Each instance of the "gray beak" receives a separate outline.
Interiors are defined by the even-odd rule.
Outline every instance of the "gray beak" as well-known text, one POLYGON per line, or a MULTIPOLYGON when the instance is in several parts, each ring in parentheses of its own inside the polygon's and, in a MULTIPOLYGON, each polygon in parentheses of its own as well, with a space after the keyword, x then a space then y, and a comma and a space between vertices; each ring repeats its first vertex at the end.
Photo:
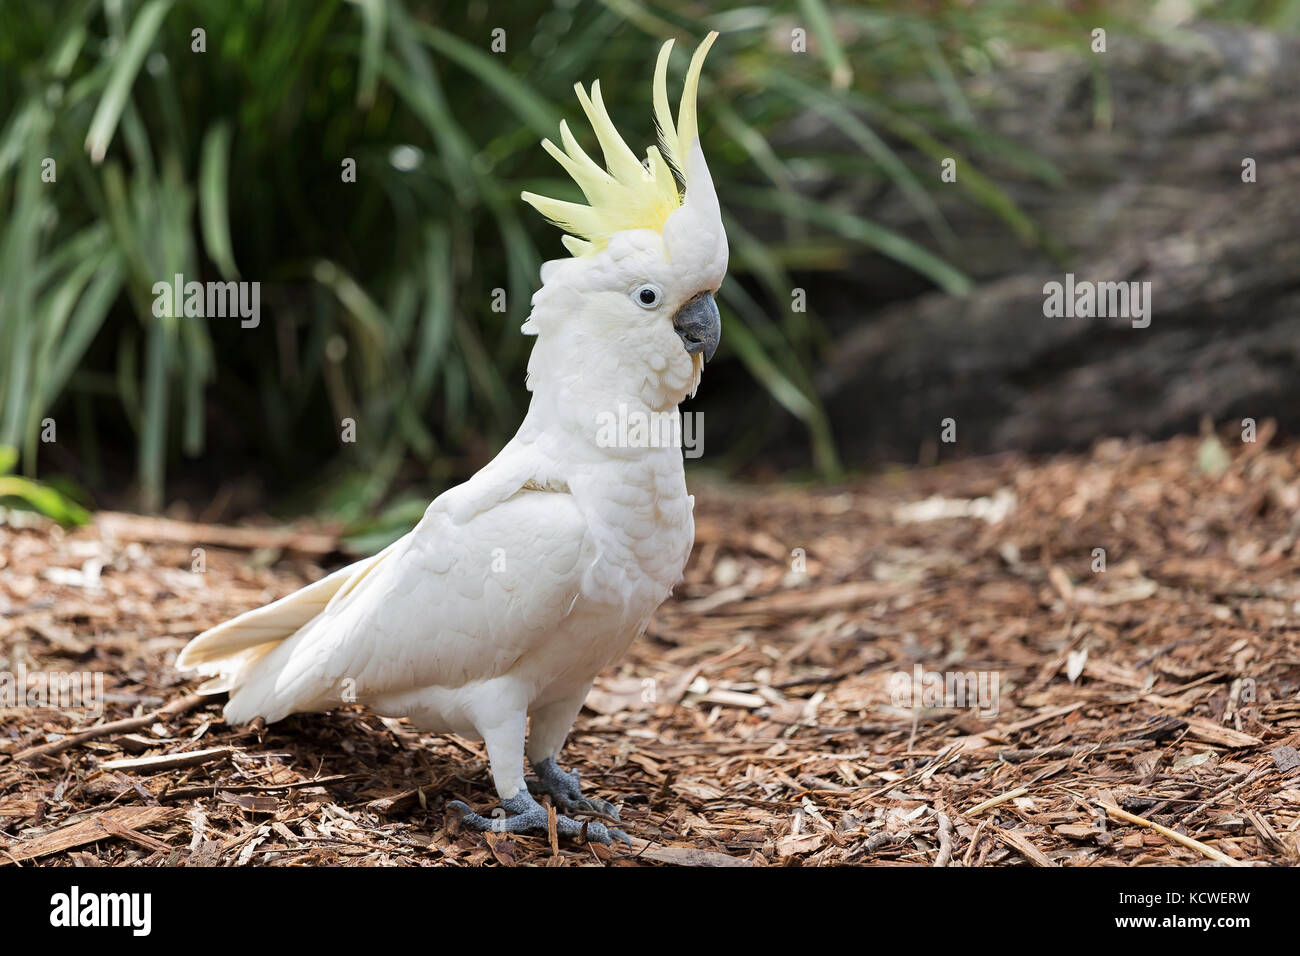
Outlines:
POLYGON ((688 354, 694 355, 702 352, 706 362, 712 358, 720 340, 721 326, 720 315, 712 294, 704 292, 693 297, 678 310, 673 319, 674 328, 681 339, 688 354))

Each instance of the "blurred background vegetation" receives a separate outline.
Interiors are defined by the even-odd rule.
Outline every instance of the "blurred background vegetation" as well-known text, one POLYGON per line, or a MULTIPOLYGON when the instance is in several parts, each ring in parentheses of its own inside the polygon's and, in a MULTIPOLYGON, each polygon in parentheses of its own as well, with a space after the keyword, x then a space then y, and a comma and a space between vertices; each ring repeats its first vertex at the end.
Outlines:
MULTIPOLYGON (((933 287, 962 296, 971 281, 948 255, 950 230, 933 200, 940 158, 959 157, 963 196, 1000 217, 1010 241, 1042 247, 1045 237, 980 165, 991 158, 1051 183, 1057 172, 1028 148, 982 131, 962 91, 966 77, 995 68, 1008 45, 1077 46, 1102 14, 1114 26, 1133 5, 1116 3, 888 2, 651 3, 632 0, 437 3, 418 0, 0 0, 0 452, 0 493, 74 522, 84 514, 74 504, 128 504, 152 511, 187 500, 198 515, 216 518, 249 506, 361 521, 385 508, 400 523, 442 488, 476 470, 515 430, 527 401, 522 372, 530 341, 519 333, 543 260, 563 255, 558 233, 517 200, 522 189, 578 198, 537 142, 578 116, 572 83, 600 78, 611 113, 634 149, 651 143, 650 81, 660 41, 678 37, 672 81, 679 83, 687 54, 709 28, 723 31, 701 85, 701 122, 732 245, 731 273, 721 295, 726 333, 704 391, 746 410, 723 442, 712 432, 709 461, 735 472, 754 466, 756 436, 780 418, 798 423, 810 475, 837 475, 836 445, 811 377, 831 341, 815 289, 864 250, 886 256, 933 287), (154 318, 151 287, 180 272, 188 280, 260 281, 262 324, 244 330, 236 319, 154 318), (859 195, 895 189, 923 215, 931 236, 923 244, 893 232, 838 201, 846 182, 859 195), (918 105, 901 92, 914 82, 940 91, 943 110, 918 105), (804 135, 808 116, 834 128, 836 137, 804 135), (340 444, 340 421, 357 420, 357 443, 340 444), (792 289, 809 288, 807 312, 791 309, 792 289), (505 30, 506 52, 491 53, 492 30, 505 30), (807 31, 807 53, 792 51, 793 30, 807 31), (356 160, 356 183, 341 181, 344 159, 356 160), (505 289, 506 311, 492 311, 494 289, 505 289), (55 160, 56 183, 42 181, 45 159, 55 160), (195 29, 202 28, 207 50, 195 52, 195 29), (58 441, 41 441, 52 418, 58 441)), ((1294 28, 1300 17, 1295 0, 1196 4, 1211 14, 1294 28)))

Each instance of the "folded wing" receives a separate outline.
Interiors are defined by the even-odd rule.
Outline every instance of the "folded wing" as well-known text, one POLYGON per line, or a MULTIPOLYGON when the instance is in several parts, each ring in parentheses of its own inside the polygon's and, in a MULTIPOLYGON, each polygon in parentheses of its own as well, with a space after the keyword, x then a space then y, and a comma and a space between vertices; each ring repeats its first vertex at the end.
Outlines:
POLYGON ((547 653, 547 638, 574 607, 585 568, 595 559, 584 520, 571 496, 560 492, 523 491, 460 522, 435 503, 415 529, 380 554, 343 569, 275 603, 242 615, 199 636, 182 653, 178 666, 219 676, 209 689, 231 691, 225 717, 236 724, 261 716, 270 722, 294 712, 326 709, 345 701, 364 701, 425 687, 456 688, 504 674, 528 654, 547 653))

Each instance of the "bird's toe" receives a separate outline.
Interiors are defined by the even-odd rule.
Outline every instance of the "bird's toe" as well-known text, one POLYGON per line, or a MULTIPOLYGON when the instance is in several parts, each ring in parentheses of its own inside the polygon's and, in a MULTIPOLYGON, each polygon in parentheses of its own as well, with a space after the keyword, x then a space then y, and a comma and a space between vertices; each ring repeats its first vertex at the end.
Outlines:
MULTIPOLYGON (((447 809, 460 815, 462 825, 480 831, 546 834, 549 830, 549 819, 546 809, 525 793, 504 802, 499 811, 490 817, 475 813, 464 801, 454 800, 447 803, 447 809)), ((623 831, 609 827, 597 821, 578 821, 567 815, 556 814, 557 835, 609 845, 617 838, 631 847, 631 840, 623 831)), ((591 804, 583 798, 582 803, 591 804)))

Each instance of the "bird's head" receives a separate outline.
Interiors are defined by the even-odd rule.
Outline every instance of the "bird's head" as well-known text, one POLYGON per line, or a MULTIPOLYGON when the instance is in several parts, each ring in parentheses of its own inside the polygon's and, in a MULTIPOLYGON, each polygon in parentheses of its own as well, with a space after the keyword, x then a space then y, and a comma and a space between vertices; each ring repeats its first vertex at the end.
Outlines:
POLYGON ((588 94, 580 83, 574 88, 604 155, 604 168, 590 158, 564 123, 559 126, 563 150, 547 139, 541 144, 573 178, 587 199, 587 205, 523 193, 521 197, 567 233, 562 239, 572 258, 549 261, 542 268, 543 287, 533 298, 533 310, 522 330, 540 337, 529 367, 530 383, 560 377, 572 390, 591 395, 622 394, 631 389, 652 408, 674 407, 697 388, 705 361, 712 357, 720 339, 720 318, 714 299, 726 272, 728 248, 717 198, 697 133, 696 97, 703 60, 717 34, 712 32, 693 53, 675 122, 672 116, 667 93, 667 67, 673 41, 664 44, 657 59, 653 99, 660 146, 650 146, 643 163, 617 133, 603 103, 598 80, 588 94), (575 357, 577 364, 556 369, 553 356, 575 357), (680 193, 674 170, 685 188, 680 193))

